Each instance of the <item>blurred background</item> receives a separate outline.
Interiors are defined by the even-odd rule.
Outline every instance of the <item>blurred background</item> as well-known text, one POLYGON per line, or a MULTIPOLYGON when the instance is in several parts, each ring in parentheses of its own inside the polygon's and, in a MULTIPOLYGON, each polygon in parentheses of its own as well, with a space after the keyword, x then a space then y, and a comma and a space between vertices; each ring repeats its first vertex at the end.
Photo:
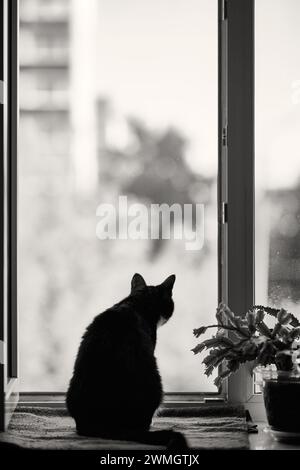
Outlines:
POLYGON ((211 391, 216 389, 204 375, 200 361, 190 350, 195 345, 192 330, 213 317, 217 303, 217 0, 85 0, 20 0, 20 152, 19 175, 19 285, 21 390, 62 391, 66 389, 81 336, 85 328, 95 315, 129 294, 131 277, 139 271, 149 284, 158 284, 174 272, 177 277, 174 293, 175 311, 172 321, 159 330, 157 355, 166 391, 211 391), (195 204, 205 204, 205 243, 202 250, 187 252, 184 240, 97 240, 96 235, 96 209, 102 202, 117 204, 119 195, 128 195, 129 202, 195 204))
POLYGON ((256 97, 255 101, 256 139, 256 181, 256 303, 279 307, 283 306, 300 317, 300 148, 299 144, 300 126, 300 61, 299 57, 300 39, 299 21, 300 17, 300 2, 296 0, 256 0, 255 9, 256 73, 256 97))
MULTIPOLYGON (((85 328, 95 315, 127 295, 133 273, 140 272, 149 284, 158 284, 171 273, 178 275, 174 290, 175 312, 169 324, 159 330, 157 355, 166 391, 215 391, 212 381, 205 377, 198 357, 194 357, 190 350, 195 344, 192 329, 212 320, 217 303, 217 54, 217 0, 20 0, 20 147, 19 170, 19 288, 21 387, 23 391, 62 391, 66 389, 81 336, 85 328), (205 243, 201 251, 187 251, 183 240, 97 240, 96 235, 96 209, 102 202, 117 204, 119 195, 127 195, 130 202, 196 204, 205 204, 205 243)), ((300 310, 300 157, 299 153, 300 97, 299 25, 300 5, 299 0, 256 0, 256 39, 256 303, 284 306, 297 314, 300 310)))

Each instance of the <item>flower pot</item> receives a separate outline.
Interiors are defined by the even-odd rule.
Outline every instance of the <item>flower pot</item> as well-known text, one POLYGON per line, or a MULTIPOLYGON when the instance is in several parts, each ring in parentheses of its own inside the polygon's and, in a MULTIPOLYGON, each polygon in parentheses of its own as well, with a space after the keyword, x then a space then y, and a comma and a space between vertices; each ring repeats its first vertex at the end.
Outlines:
POLYGON ((263 384, 263 395, 267 418, 271 433, 276 439, 281 441, 292 440, 300 440, 300 375, 293 372, 274 371, 262 372, 263 384))

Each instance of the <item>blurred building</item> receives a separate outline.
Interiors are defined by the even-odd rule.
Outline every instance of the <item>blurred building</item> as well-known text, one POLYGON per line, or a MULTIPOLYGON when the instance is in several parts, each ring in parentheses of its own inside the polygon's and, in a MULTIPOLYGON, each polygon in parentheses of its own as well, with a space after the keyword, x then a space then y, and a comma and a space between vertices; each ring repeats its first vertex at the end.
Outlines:
POLYGON ((300 301, 300 243, 299 232, 300 210, 300 188, 298 184, 296 187, 287 189, 280 189, 269 191, 268 196, 272 210, 271 219, 270 243, 269 252, 269 268, 268 297, 274 305, 280 305, 286 301, 297 303, 300 301))
MULTIPOLYGON (((70 5, 69 0, 20 0, 20 121, 23 140, 21 139, 22 145, 28 139, 34 139, 35 145, 30 148, 43 162, 47 158, 47 171, 60 172, 67 164, 70 153, 70 101, 69 93, 70 71, 70 5)), ((21 152, 27 150, 21 148, 21 152)))
MULTIPOLYGON (((28 138, 30 145, 30 151, 36 154, 28 157, 40 161, 40 165, 34 165, 35 171, 40 167, 41 172, 64 176, 64 183, 80 192, 93 190, 97 182, 97 147, 99 146, 97 128, 99 121, 97 114, 96 78, 92 71, 94 56, 93 49, 96 45, 97 11, 97 0, 89 0, 82 9, 82 0, 20 0, 20 112, 22 137, 21 142, 25 147, 28 138)), ((21 151, 26 152, 26 148, 21 151)))

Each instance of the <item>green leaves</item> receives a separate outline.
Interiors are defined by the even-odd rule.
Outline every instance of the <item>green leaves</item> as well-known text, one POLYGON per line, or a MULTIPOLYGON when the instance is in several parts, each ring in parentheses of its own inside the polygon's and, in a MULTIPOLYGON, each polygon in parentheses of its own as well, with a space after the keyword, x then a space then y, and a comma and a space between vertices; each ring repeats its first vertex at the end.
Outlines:
POLYGON ((233 312, 232 312, 226 304, 220 303, 219 308, 218 306, 216 317, 222 319, 221 324, 222 325, 227 322, 234 327, 238 326, 237 325, 237 316, 236 318, 233 312))
POLYGON ((288 325, 292 320, 292 315, 285 310, 281 308, 277 315, 277 318, 278 322, 282 325, 288 325))
POLYGON ((256 325, 257 331, 264 336, 269 337, 273 336, 272 335, 271 331, 263 321, 256 325))
POLYGON ((190 351, 194 352, 195 355, 201 353, 205 348, 206 347, 205 344, 201 343, 199 344, 190 351))
POLYGON ((259 310, 256 314, 256 322, 257 324, 262 322, 264 319, 265 315, 263 310, 259 310))
POLYGON ((193 354, 197 354, 201 352, 206 348, 216 347, 221 346, 221 345, 223 342, 223 338, 221 339, 217 337, 213 337, 213 338, 206 340, 199 344, 194 348, 191 350, 195 353, 193 354))
POLYGON ((255 333, 256 330, 258 326, 259 325, 264 322, 263 321, 265 316, 263 311, 261 310, 257 311, 259 312, 252 311, 254 310, 249 310, 246 315, 246 319, 248 324, 249 332, 250 330, 251 334, 255 333))
POLYGON ((232 373, 229 369, 227 369, 219 374, 217 378, 215 379, 214 384, 219 388, 221 385, 223 380, 227 377, 232 373))
POLYGON ((195 355, 201 353, 206 349, 210 350, 202 361, 205 366, 205 374, 209 376, 222 364, 221 371, 214 383, 218 386, 227 377, 238 369, 245 362, 252 361, 261 365, 275 364, 281 370, 290 370, 294 367, 292 359, 295 355, 293 351, 298 350, 300 359, 300 324, 297 318, 283 309, 278 310, 260 306, 251 308, 244 316, 236 315, 224 304, 219 304, 216 313, 217 324, 204 326, 194 330, 194 334, 197 338, 211 329, 217 329, 216 335, 202 342, 192 349, 195 355), (276 322, 273 328, 268 327, 264 321, 266 314, 275 318, 276 322))
POLYGON ((291 339, 295 339, 300 337, 300 327, 296 327, 298 328, 294 328, 290 333, 290 335, 291 339))
POLYGON ((197 329, 195 329, 194 328, 193 333, 196 338, 197 338, 203 334, 207 331, 207 327, 201 327, 197 329))
MULTIPOLYGON (((251 310, 253 311, 258 310, 276 318, 281 309, 277 309, 269 307, 267 307, 259 305, 254 305, 251 310)), ((290 314, 292 319, 291 322, 291 326, 294 327, 299 327, 300 325, 300 321, 292 314, 290 314)))
POLYGON ((249 331, 252 333, 254 333, 256 329, 256 320, 257 316, 256 312, 249 311, 248 313, 247 311, 246 318, 248 323, 249 331))
POLYGON ((260 349, 259 347, 259 352, 257 358, 257 362, 263 366, 265 366, 274 362, 276 356, 277 350, 276 346, 270 341, 269 340, 264 343, 262 343, 260 349))

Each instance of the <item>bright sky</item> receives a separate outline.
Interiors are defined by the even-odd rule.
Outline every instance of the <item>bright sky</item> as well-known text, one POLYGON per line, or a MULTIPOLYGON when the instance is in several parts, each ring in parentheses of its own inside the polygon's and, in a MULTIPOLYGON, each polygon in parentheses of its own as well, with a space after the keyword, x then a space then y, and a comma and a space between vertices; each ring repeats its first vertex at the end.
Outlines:
POLYGON ((300 126, 300 0, 256 0, 256 153, 257 187, 288 187, 294 185, 300 177, 300 148, 299 144, 300 126))
MULTIPOLYGON (((217 170, 217 0, 88 0, 96 3, 98 11, 97 26, 98 39, 95 50, 91 53, 92 70, 95 66, 96 84, 99 94, 110 97, 112 106, 111 123, 108 136, 115 143, 123 144, 127 135, 123 120, 127 116, 141 117, 148 125, 161 129, 169 125, 177 126, 190 140, 188 158, 194 169, 213 176, 217 170)), ((300 175, 300 152, 299 148, 300 118, 300 0, 256 0, 256 153, 257 187, 284 187, 294 185, 300 175)))
MULTIPOLYGON (((131 115, 139 117, 152 126, 160 128, 170 125, 178 126, 190 140, 189 158, 194 167, 205 173, 214 174, 217 168, 217 0, 98 0, 100 18, 98 48, 98 86, 100 93, 111 97, 116 115, 126 116, 131 115)), ((121 124, 112 129, 114 140, 122 140, 122 129, 121 124)))

